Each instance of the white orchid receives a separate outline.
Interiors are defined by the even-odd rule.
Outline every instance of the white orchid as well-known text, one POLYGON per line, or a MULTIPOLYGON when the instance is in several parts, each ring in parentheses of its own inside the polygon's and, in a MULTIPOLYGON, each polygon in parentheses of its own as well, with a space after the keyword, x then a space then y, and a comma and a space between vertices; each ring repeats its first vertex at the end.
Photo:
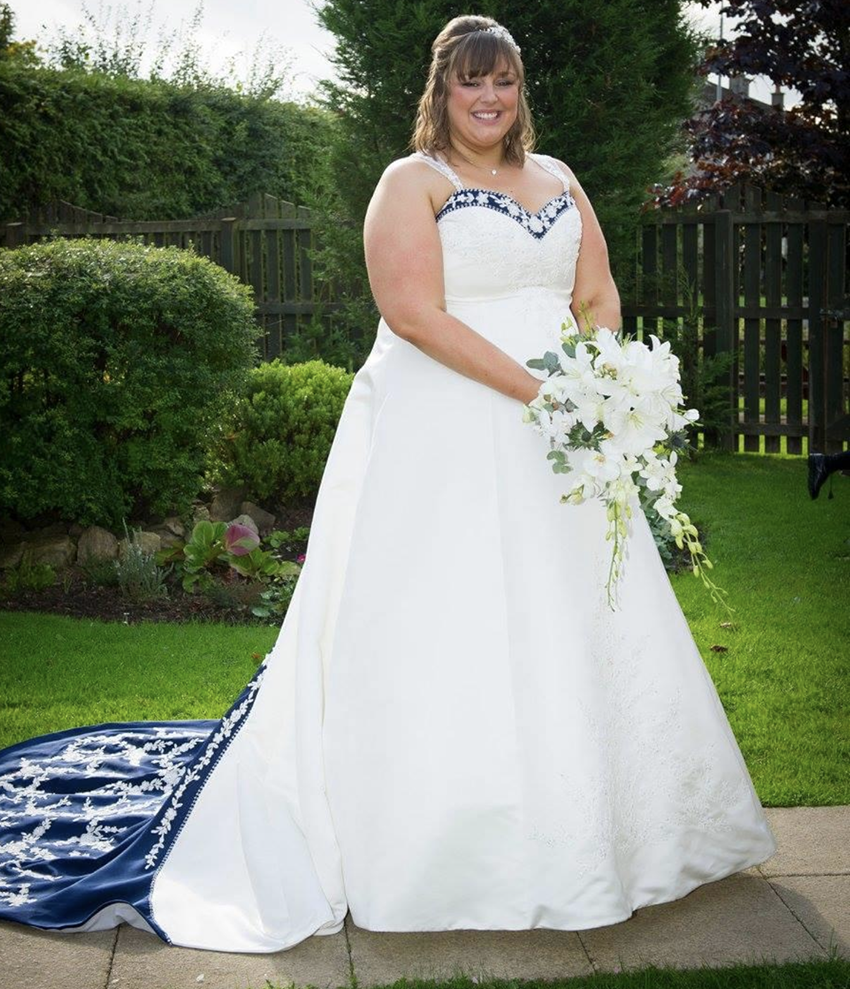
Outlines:
MULTIPOLYGON (((713 566, 703 552, 696 529, 686 514, 678 510, 675 503, 683 490, 676 477, 677 452, 672 445, 672 437, 683 432, 700 418, 697 409, 684 409, 678 358, 671 352, 670 343, 650 334, 651 346, 633 339, 622 342, 608 327, 597 327, 579 339, 571 316, 561 336, 565 351, 557 357, 559 369, 541 383, 537 397, 524 407, 523 419, 549 440, 550 448, 563 455, 553 467, 566 474, 567 489, 560 501, 575 505, 596 497, 606 504, 609 527, 606 537, 614 544, 607 586, 608 600, 613 608, 613 589, 619 577, 629 520, 640 503, 641 487, 654 496, 647 508, 665 522, 678 547, 688 547, 694 573, 700 575, 714 599, 729 609, 721 595, 726 594, 712 582, 705 571, 713 566)), ((542 360, 531 364, 542 367, 542 360)))

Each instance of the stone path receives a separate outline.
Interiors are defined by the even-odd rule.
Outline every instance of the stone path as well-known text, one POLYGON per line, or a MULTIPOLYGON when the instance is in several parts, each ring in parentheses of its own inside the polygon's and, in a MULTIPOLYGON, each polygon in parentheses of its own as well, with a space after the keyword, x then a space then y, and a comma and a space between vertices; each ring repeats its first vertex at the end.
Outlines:
POLYGON ((351 987, 353 972, 361 989, 406 977, 441 978, 462 971, 477 977, 559 978, 637 967, 653 962, 686 967, 825 958, 832 943, 843 957, 850 958, 850 806, 811 808, 766 808, 780 849, 765 865, 699 887, 680 900, 640 909, 623 923, 579 932, 543 930, 374 933, 353 926, 349 913, 343 932, 309 938, 289 950, 270 954, 227 954, 169 946, 154 936, 124 924, 113 930, 91 934, 46 933, 11 923, 0 923, 0 989, 46 986, 56 989, 260 989, 290 986, 351 987))

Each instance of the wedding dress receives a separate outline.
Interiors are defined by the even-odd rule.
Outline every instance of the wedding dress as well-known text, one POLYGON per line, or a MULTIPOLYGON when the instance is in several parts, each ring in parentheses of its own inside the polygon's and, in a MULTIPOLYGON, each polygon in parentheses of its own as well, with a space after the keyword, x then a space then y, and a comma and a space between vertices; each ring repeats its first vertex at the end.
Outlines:
MULTIPOLYGON (((302 574, 273 649, 222 720, 101 724, 41 736, 0 751, 0 917, 56 931, 96 930, 127 922, 177 945, 236 952, 269 952, 340 930, 348 909, 355 925, 374 931, 545 928, 575 930, 619 923, 641 907, 665 902, 767 859, 777 847, 719 698, 686 624, 642 512, 633 519, 616 612, 608 609, 604 589, 610 552, 602 504, 562 505, 562 483, 546 458, 548 443, 522 420, 523 404, 446 367, 392 332, 381 319, 373 350, 352 382, 321 481, 302 574)), ((582 224, 567 178, 552 158, 532 154, 532 162, 562 179, 564 190, 534 213, 506 194, 465 186, 441 158, 415 154, 456 187, 436 217, 443 250, 446 308, 521 363, 555 348, 570 306, 582 224)))

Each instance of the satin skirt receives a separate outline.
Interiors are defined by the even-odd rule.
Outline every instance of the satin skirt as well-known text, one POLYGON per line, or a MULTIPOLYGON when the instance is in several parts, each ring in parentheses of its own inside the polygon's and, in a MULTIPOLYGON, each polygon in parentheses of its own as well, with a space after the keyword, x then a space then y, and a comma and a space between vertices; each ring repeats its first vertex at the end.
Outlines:
MULTIPOLYGON (((127 920, 175 944, 221 951, 260 952, 287 949, 306 937, 338 932, 348 909, 356 926, 375 931, 585 929, 620 922, 641 907, 680 898, 698 886, 764 862, 777 847, 712 680, 690 633, 642 512, 633 515, 615 612, 604 597, 610 553, 602 504, 561 505, 564 484, 546 458, 549 443, 522 420, 523 404, 448 368, 393 333, 382 319, 370 357, 354 377, 322 477, 302 573, 275 645, 242 695, 221 722, 161 722, 159 731, 196 740, 163 788, 112 850, 109 869, 91 851, 75 883, 30 881, 29 903, 9 902, 42 838, 2 873, 0 916, 53 929, 92 930, 127 920)), ((448 299, 446 308, 522 363, 555 348, 571 299, 543 288, 490 300, 448 299)), ((0 751, 0 774, 32 787, 39 758, 105 726, 90 726, 0 751)), ((19 827, 37 828, 38 807, 19 827)))

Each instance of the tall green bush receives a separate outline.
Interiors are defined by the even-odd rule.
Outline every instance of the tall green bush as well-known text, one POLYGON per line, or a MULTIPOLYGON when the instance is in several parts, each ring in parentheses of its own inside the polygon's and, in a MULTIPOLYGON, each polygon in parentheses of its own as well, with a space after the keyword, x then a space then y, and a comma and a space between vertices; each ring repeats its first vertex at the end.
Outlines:
POLYGON ((230 426, 212 448, 209 479, 218 482, 246 486, 250 496, 264 501, 305 503, 315 498, 346 398, 353 379, 353 373, 317 360, 288 365, 276 359, 252 369, 246 388, 233 408, 230 426))
POLYGON ((177 249, 88 239, 49 241, 0 253, 0 508, 24 520, 47 514, 71 521, 117 527, 123 517, 185 511, 201 485, 205 454, 212 436, 257 359, 251 290, 208 259, 177 249))
POLYGON ((335 123, 328 111, 239 93, 222 86, 199 88, 78 70, 62 70, 29 65, 18 60, 0 59, 0 219, 15 220, 55 199, 125 219, 161 219, 184 218, 230 206, 255 193, 269 193, 300 204, 321 193, 326 171, 318 167, 335 123))

